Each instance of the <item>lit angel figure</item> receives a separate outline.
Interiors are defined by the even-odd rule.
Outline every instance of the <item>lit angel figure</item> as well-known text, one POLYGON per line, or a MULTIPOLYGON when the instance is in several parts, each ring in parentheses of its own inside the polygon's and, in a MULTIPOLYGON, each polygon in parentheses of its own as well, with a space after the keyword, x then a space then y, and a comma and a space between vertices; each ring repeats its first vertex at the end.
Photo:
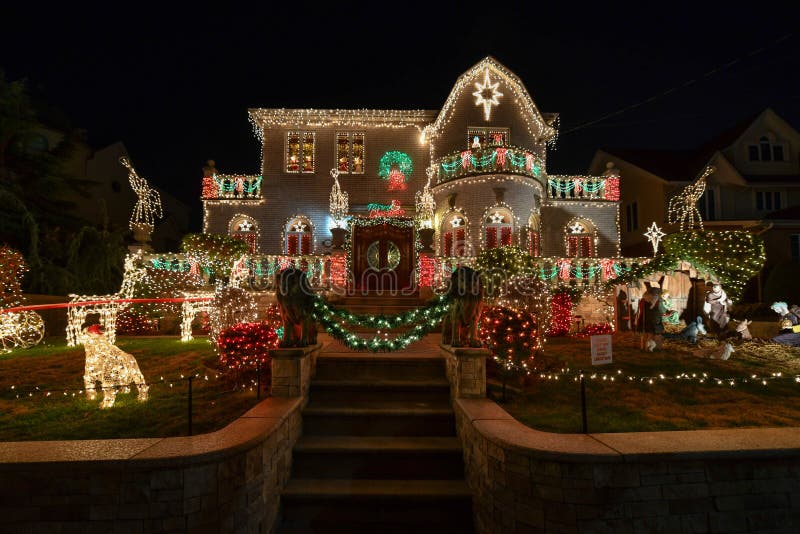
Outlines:
POLYGON ((715 171, 715 167, 709 165, 704 170, 703 174, 691 184, 685 187, 675 196, 670 201, 668 207, 668 222, 671 224, 680 224, 680 231, 691 230, 697 224, 700 230, 704 229, 701 215, 697 205, 700 198, 705 192, 706 188, 706 178, 715 171))
POLYGON ((135 169, 126 157, 121 157, 119 161, 122 165, 128 169, 128 176, 131 187, 138 198, 133 210, 129 223, 130 229, 134 232, 141 228, 146 230, 148 234, 153 230, 156 218, 163 217, 162 207, 159 193, 155 189, 151 188, 145 179, 139 176, 135 169))
POLYGON ((148 387, 135 358, 130 354, 123 351, 108 340, 100 325, 93 325, 83 330, 81 337, 86 352, 84 381, 87 397, 93 401, 97 395, 97 383, 100 382, 103 393, 101 408, 108 408, 113 407, 118 390, 128 394, 132 383, 137 387, 139 402, 148 400, 148 387))
POLYGON ((433 166, 425 170, 428 177, 427 182, 422 191, 417 191, 416 196, 416 209, 417 219, 421 228, 432 228, 436 204, 431 188, 431 184, 433 176, 436 172, 433 166))
POLYGON ((336 228, 344 228, 349 207, 349 196, 347 192, 343 192, 338 181, 339 169, 332 168, 330 173, 334 181, 330 195, 330 213, 336 228))

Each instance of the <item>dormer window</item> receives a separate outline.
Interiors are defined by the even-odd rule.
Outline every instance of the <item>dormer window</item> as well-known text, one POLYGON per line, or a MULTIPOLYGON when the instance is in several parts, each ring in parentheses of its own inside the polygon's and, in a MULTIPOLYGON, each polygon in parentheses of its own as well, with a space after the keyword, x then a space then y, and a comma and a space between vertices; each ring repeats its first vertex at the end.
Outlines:
POLYGON ((759 144, 753 144, 748 146, 748 159, 751 161, 760 161, 764 162, 771 161, 784 161, 784 146, 781 144, 777 144, 772 141, 769 136, 762 136, 759 140, 759 144))
POLYGON ((467 148, 474 149, 496 146, 503 146, 509 144, 510 133, 508 128, 496 128, 468 127, 467 148))

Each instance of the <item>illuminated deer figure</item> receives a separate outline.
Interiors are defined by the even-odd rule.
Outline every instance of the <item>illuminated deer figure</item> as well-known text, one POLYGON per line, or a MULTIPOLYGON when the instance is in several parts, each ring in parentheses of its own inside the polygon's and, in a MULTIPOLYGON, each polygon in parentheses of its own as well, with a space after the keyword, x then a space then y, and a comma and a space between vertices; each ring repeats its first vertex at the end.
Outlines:
POLYGON ((121 157, 119 161, 122 165, 128 169, 128 176, 131 187, 138 198, 133 210, 130 220, 130 227, 132 231, 136 231, 135 225, 143 225, 152 231, 155 221, 155 217, 163 217, 160 195, 155 189, 151 188, 146 180, 138 175, 134 167, 126 157, 121 157))
POLYGON ((85 348, 86 355, 84 381, 87 397, 93 401, 97 395, 96 384, 100 382, 103 393, 101 408, 108 408, 113 407, 118 390, 128 394, 131 383, 137 386, 139 402, 148 400, 148 388, 143 375, 134 356, 123 351, 108 340, 99 325, 93 325, 82 331, 81 338, 85 348))
POLYGON ((691 230, 697 224, 702 231, 703 227, 702 218, 697 203, 706 190, 706 178, 716 170, 714 166, 709 165, 704 170, 703 174, 691 184, 683 188, 680 193, 671 198, 668 207, 668 223, 673 224, 680 223, 680 231, 691 230))
POLYGON ((74 346, 81 343, 81 332, 87 315, 94 314, 99 315, 100 323, 104 330, 104 336, 112 345, 115 341, 116 333, 116 322, 118 313, 130 304, 115 301, 122 299, 129 299, 133 297, 135 285, 146 276, 146 269, 137 265, 141 258, 141 254, 131 254, 126 257, 122 284, 118 293, 107 295, 80 295, 70 294, 72 306, 68 307, 68 316, 66 334, 68 346, 74 346))

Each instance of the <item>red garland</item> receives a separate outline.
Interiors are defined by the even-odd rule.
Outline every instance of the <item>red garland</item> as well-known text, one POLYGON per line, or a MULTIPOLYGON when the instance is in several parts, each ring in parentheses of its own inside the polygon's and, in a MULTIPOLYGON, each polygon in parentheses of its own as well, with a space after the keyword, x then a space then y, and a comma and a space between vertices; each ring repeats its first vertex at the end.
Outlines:
POLYGON ((269 362, 269 349, 276 347, 278 343, 278 337, 274 329, 266 323, 240 323, 221 332, 218 338, 218 348, 220 352, 220 363, 227 368, 237 371, 255 369, 256 362, 260 362, 261 368, 265 369, 269 362))

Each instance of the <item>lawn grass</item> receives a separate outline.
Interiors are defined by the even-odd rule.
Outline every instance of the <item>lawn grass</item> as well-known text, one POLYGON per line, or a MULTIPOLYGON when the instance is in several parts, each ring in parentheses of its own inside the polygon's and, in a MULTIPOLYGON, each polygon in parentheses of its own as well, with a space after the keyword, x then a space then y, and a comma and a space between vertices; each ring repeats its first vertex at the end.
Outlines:
POLYGON ((138 402, 135 388, 131 393, 117 395, 114 408, 99 409, 101 394, 94 402, 82 395, 85 353, 82 347, 67 347, 63 341, 55 338, 33 348, 0 355, 0 441, 161 437, 186 435, 188 431, 187 381, 180 376, 201 375, 193 381, 193 434, 204 433, 223 427, 258 402, 252 384, 239 384, 216 368, 216 357, 210 344, 203 338, 184 343, 173 337, 123 337, 116 340, 119 347, 135 356, 143 375, 150 385, 148 402, 138 402))
MULTIPOLYGON (((800 373, 800 349, 750 342, 739 344, 729 360, 723 361, 704 357, 716 347, 716 341, 704 340, 696 347, 680 341, 666 341, 663 350, 650 353, 640 351, 633 334, 613 335, 613 364, 592 367, 589 339, 555 338, 548 341, 544 354, 535 360, 537 372, 528 377, 501 405, 513 416, 528 426, 545 431, 566 433, 581 432, 580 387, 573 374, 582 369, 587 376, 596 375, 586 380, 588 432, 622 432, 751 427, 800 426, 800 384, 794 380, 800 373), (668 379, 683 373, 709 376, 705 381, 668 379), (558 381, 540 378, 538 373, 553 374, 568 370, 558 381), (737 378, 735 385, 717 383, 716 378, 737 378), (648 380, 628 380, 627 376, 654 376, 652 385, 648 380), (765 387, 760 380, 752 379, 752 375, 769 378, 765 387), (781 373, 782 378, 770 380, 772 373, 781 373)), ((493 386, 490 391, 495 398, 500 398, 499 387, 493 386)))

